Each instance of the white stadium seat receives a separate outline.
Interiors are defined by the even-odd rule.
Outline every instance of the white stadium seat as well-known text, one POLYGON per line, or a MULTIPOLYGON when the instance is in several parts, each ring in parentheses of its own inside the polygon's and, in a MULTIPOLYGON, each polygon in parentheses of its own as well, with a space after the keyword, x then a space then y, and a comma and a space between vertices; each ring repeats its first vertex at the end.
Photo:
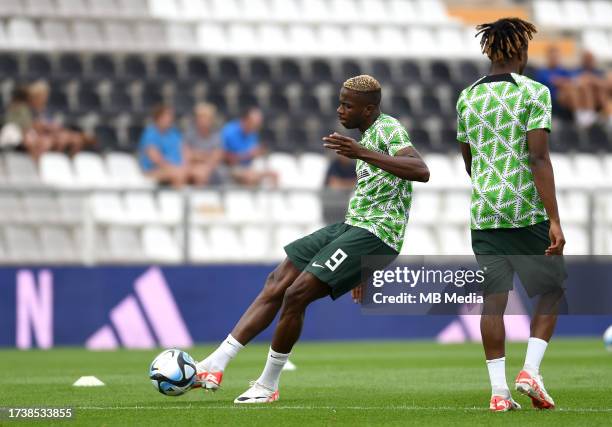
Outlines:
POLYGON ((443 210, 442 211, 441 195, 437 192, 427 191, 425 188, 419 187, 414 190, 409 216, 409 227, 413 224, 435 224, 439 219, 443 210))
POLYGON ((60 221, 61 217, 61 211, 58 201, 53 194, 47 192, 43 193, 36 192, 34 193, 26 193, 22 198, 24 210, 21 214, 25 213, 26 218, 33 223, 51 223, 60 221))
POLYGON ((24 5, 25 14, 35 16, 53 16, 57 14, 58 10, 57 6, 54 0, 16 0, 24 5))
POLYGON ((70 32, 69 27, 64 22, 53 20, 44 20, 41 24, 41 34, 53 49, 68 49, 74 45, 74 38, 70 32))
POLYGON ((150 223, 154 223, 159 222, 159 214, 156 202, 152 193, 148 192, 127 192, 124 197, 124 201, 123 205, 125 208, 126 219, 135 224, 150 223))
POLYGON ((136 42, 137 46, 143 51, 154 50, 164 50, 168 47, 167 41, 165 27, 162 23, 145 21, 136 24, 135 28, 136 42))
POLYGON ((264 260, 270 257, 270 234, 268 230, 259 226, 246 226, 241 231, 241 238, 243 255, 245 260, 264 260))
POLYGON ((323 188, 326 175, 329 164, 328 158, 324 155, 312 153, 308 153, 301 155, 298 159, 298 168, 300 176, 300 188, 318 189, 323 188))
POLYGON ((159 209, 158 221, 170 225, 177 225, 184 219, 184 208, 183 199, 180 193, 173 191, 163 191, 158 194, 157 201, 157 205, 159 209))
POLYGON ((22 48, 39 49, 44 46, 40 39, 36 28, 33 21, 19 18, 9 19, 6 32, 9 45, 14 48, 22 48))
POLYGON ((0 192, 0 223, 5 222, 11 223, 18 222, 22 222, 24 219, 23 211, 24 211, 22 199, 16 194, 8 192, 0 192))
POLYGON ((427 227, 416 226, 411 224, 406 229, 403 246, 401 251, 401 255, 435 255, 440 253, 440 251, 437 239, 434 233, 427 227))
POLYGON ((241 240, 236 229, 232 227, 224 226, 212 226, 209 230, 210 257, 211 260, 224 261, 239 261, 244 258, 244 252, 241 240))
POLYGON ((148 0, 117 0, 118 8, 119 11, 122 16, 133 18, 142 18, 149 16, 148 0))
POLYGON ((90 13, 85 1, 86 0, 57 0, 58 11, 60 15, 71 17, 79 17, 86 16, 90 13))
POLYGON ((119 16, 118 3, 114 0, 90 0, 88 3, 88 13, 94 16, 104 18, 114 18, 119 16))
POLYGON ((159 19, 170 20, 179 18, 181 14, 180 13, 179 5, 176 0, 149 0, 149 9, 150 15, 159 19))
POLYGON ((286 255, 283 249, 284 246, 304 236, 305 234, 303 228, 296 226, 286 225, 288 226, 283 226, 277 227, 273 230, 272 241, 271 258, 277 260, 283 259, 286 255))
POLYGON ((21 15, 24 10, 23 5, 23 1, 17 0, 3 0, 0 4, 0 16, 10 16, 21 15))
POLYGON ((605 0, 591 0, 590 4, 591 12, 591 18, 593 23, 599 25, 603 27, 612 27, 612 2, 605 0))
POLYGON ((45 184, 56 187, 73 188, 77 186, 77 184, 72 166, 68 157, 61 153, 49 152, 42 155, 39 163, 41 180, 45 184))
POLYGON ((8 182, 17 185, 17 184, 24 185, 31 185, 35 186, 40 185, 40 178, 35 164, 31 157, 22 153, 13 153, 9 152, 5 156, 6 173, 8 182))
POLYGON ((123 202, 118 193, 94 193, 90 198, 89 205, 90 213, 95 221, 101 223, 112 223, 121 224, 129 221, 123 202))
POLYGON ((309 22, 318 23, 322 23, 327 21, 331 15, 331 13, 328 2, 324 0, 310 0, 302 3, 302 18, 309 22))
POLYGON ((212 16, 208 0, 179 0, 178 3, 179 12, 180 16, 184 19, 188 19, 195 20, 209 18, 212 16))
POLYGON ((589 253, 589 237, 585 227, 576 225, 564 224, 563 228, 564 236, 566 240, 566 244, 564 250, 564 254, 569 255, 585 255, 589 253))
POLYGON ((570 0, 565 0, 561 1, 562 13, 564 17, 564 27, 580 28, 585 27, 590 25, 592 21, 589 8, 588 7, 588 3, 584 1, 570 0))
POLYGON ((563 24, 566 18, 563 14, 560 3, 556 0, 539 0, 533 2, 535 21, 544 26, 559 27, 563 26, 563 24))
POLYGON ((283 56, 291 53, 287 39, 288 35, 285 27, 278 24, 267 24, 259 26, 259 45, 258 49, 264 54, 283 56))
POLYGON ((471 238, 468 224, 461 226, 443 226, 438 228, 437 231, 438 240, 440 245, 440 254, 445 255, 472 255, 473 253, 471 246, 471 238))
POLYGON ((15 262, 40 262, 42 255, 40 249, 40 243, 38 237, 33 229, 26 227, 20 227, 10 226, 4 228, 4 233, 6 240, 6 247, 8 254, 8 260, 15 262))
POLYGON ((107 171, 101 156, 97 154, 88 152, 82 152, 75 155, 73 162, 77 184, 82 187, 89 188, 106 188, 112 185, 112 181, 107 171))
POLYGON ((103 49, 105 46, 104 39, 99 24, 95 22, 77 21, 73 25, 73 30, 75 41, 75 45, 79 48, 85 50, 92 50, 103 49))
POLYGON ((209 0, 209 3, 212 10, 214 18, 220 20, 227 21, 231 21, 236 19, 241 13, 238 4, 237 0, 209 0))
POLYGON ((321 199, 317 194, 313 193, 298 192, 298 193, 293 192, 289 194, 287 199, 289 214, 293 221, 300 223, 311 223, 320 222, 322 218, 322 212, 321 199))
POLYGON ((112 178, 112 184, 118 188, 148 188, 152 187, 152 183, 148 178, 144 176, 140 169, 134 156, 126 153, 113 152, 106 155, 106 160, 107 168, 112 178))
POLYGON ((298 169, 298 165, 295 156, 285 153, 271 153, 268 158, 268 166, 270 170, 276 171, 279 175, 279 186, 283 188, 292 188, 299 187, 301 182, 300 172, 298 169))
POLYGON ((144 255, 142 244, 138 231, 134 228, 119 226, 113 226, 108 229, 107 235, 109 255, 109 261, 126 263, 131 262, 138 262, 143 261, 147 258, 144 255))
POLYGON ((289 34, 288 38, 289 42, 289 49, 294 52, 298 49, 305 57, 317 53, 319 49, 318 42, 314 28, 311 26, 300 24, 289 26, 289 34))
POLYGON ((220 193, 215 191, 198 191, 191 194, 190 205, 191 222, 194 224, 205 224, 218 221, 223 220, 227 217, 225 208, 220 193))
POLYGON ((197 31, 197 44, 199 48, 208 53, 223 53, 226 51, 228 42, 226 33, 223 25, 210 23, 207 22, 198 26, 197 31))
POLYGON ((147 258, 154 261, 170 263, 178 263, 181 259, 181 252, 177 243, 168 229, 160 226, 146 226, 143 231, 142 236, 142 247, 147 258))
POLYGON ((301 10, 299 6, 299 0, 271 0, 270 3, 271 7, 270 18, 275 21, 286 22, 294 22, 300 19, 301 15, 301 10))
POLYGON ((194 262, 209 261, 211 257, 211 248, 206 235, 203 229, 198 227, 191 227, 189 235, 189 255, 190 261, 194 262))
POLYGON ((74 241, 70 234, 66 229, 58 227, 43 227, 40 232, 41 247, 43 256, 46 261, 55 262, 75 262, 79 261, 77 252, 74 241))
POLYGON ((135 35, 133 29, 133 25, 127 22, 111 21, 109 22, 105 22, 103 26, 104 39, 109 47, 116 51, 128 51, 133 49, 137 46, 135 40, 135 35))

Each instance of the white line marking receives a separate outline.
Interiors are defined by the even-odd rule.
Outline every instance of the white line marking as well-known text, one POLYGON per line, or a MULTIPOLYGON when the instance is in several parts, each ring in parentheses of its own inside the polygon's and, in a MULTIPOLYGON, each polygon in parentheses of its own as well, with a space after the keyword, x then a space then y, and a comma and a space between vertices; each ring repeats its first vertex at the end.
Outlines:
MULTIPOLYGON (((447 407, 449 406, 435 407, 403 406, 376 406, 372 407, 352 406, 342 407, 344 406, 281 406, 277 404, 267 405, 242 405, 210 406, 205 404, 197 405, 190 404, 182 406, 130 406, 123 407, 119 406, 111 407, 90 406, 80 407, 76 409, 85 410, 124 410, 128 411, 133 410, 181 410, 188 409, 225 410, 227 409, 234 410, 239 407, 248 410, 266 409, 283 410, 361 410, 367 411, 372 410, 425 411, 488 411, 489 409, 485 407, 447 407)), ((599 413, 605 413, 612 412, 612 408, 557 408, 551 412, 599 413)))

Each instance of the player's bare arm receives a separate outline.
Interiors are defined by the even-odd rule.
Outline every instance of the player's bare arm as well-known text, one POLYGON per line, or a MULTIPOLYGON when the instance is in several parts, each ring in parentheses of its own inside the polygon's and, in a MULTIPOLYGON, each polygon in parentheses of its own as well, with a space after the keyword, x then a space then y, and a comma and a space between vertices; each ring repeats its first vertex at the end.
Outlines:
POLYGON ((472 155, 470 145, 465 143, 459 143, 459 144, 461 148, 461 153, 464 161, 465 167, 467 173, 471 178, 471 176, 472 155))
POLYGON ((428 182, 430 174, 428 168, 418 152, 414 147, 408 147, 398 151, 396 155, 392 156, 370 150, 362 146, 352 138, 336 133, 323 138, 326 148, 334 150, 338 154, 349 158, 361 160, 386 171, 400 178, 412 181, 428 182))
POLYGON ((548 145, 548 132, 543 129, 535 129, 528 132, 527 136, 529 152, 529 164, 534 178, 534 182, 550 221, 550 230, 549 232, 551 244, 544 254, 548 255, 562 255, 565 243, 565 239, 561 228, 556 196, 553 168, 550 159, 548 145))

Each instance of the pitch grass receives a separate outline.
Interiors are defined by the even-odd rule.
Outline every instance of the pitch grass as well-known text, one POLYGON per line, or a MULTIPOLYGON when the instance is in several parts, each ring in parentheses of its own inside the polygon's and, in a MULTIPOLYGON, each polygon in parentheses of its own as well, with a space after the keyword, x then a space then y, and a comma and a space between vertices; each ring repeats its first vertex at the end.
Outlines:
MULTIPOLYGON (((523 411, 495 415, 488 412, 489 386, 481 348, 478 344, 440 345, 429 342, 373 342, 299 343, 291 359, 299 366, 297 371, 283 373, 280 400, 272 405, 239 407, 232 403, 234 398, 246 389, 249 379, 255 379, 262 369, 267 349, 266 345, 250 345, 242 352, 226 371, 222 390, 213 394, 196 389, 180 397, 165 397, 155 391, 147 378, 147 366, 158 351, 93 352, 69 348, 46 351, 0 351, 0 406, 69 406, 75 408, 75 421, 46 421, 36 424, 117 426, 254 425, 274 426, 347 424, 354 425, 484 425, 591 426, 612 424, 612 355, 605 351, 600 340, 556 340, 550 345, 543 367, 547 387, 558 404, 558 410, 543 412, 532 409, 527 399, 515 393, 515 397, 523 406, 523 411), (107 384, 104 388, 75 388, 70 385, 82 375, 95 375, 107 384)), ((510 344, 508 350, 507 376, 512 381, 522 364, 526 344, 510 344)), ((211 350, 211 345, 188 349, 199 360, 211 350)), ((23 425, 3 420, 0 425, 23 425)))

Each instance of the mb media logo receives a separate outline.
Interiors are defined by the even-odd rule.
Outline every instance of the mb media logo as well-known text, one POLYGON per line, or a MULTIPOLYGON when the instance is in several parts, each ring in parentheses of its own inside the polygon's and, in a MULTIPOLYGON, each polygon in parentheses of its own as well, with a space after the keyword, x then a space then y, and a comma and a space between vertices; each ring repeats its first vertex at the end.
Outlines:
POLYGON ((179 347, 192 347, 193 341, 161 271, 155 267, 150 269, 137 279, 134 285, 135 295, 129 295, 109 312, 110 324, 103 326, 87 339, 86 348, 94 350, 105 350, 114 349, 120 346, 128 348, 179 347))

